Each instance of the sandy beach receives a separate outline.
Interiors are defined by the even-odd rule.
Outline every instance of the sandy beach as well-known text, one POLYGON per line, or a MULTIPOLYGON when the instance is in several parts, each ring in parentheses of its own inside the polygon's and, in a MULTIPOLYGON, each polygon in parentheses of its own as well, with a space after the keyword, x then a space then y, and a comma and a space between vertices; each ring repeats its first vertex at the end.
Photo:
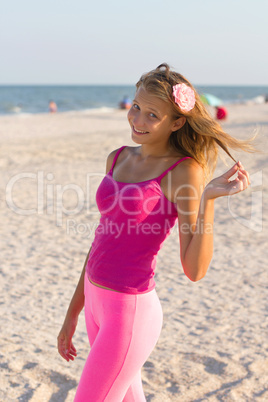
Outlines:
MULTIPOLYGON (((123 145, 133 145, 125 111, 87 113, 79 112, 36 115, 0 116, 1 168, 0 203, 1 207, 0 328, 0 401, 72 402, 89 347, 83 314, 81 314, 74 340, 78 355, 74 362, 66 363, 57 352, 56 339, 85 260, 99 217, 95 202, 95 190, 104 174, 106 157, 113 150, 123 145)), ((268 401, 268 338, 267 311, 268 289, 267 279, 268 239, 267 210, 268 168, 267 163, 268 103, 260 105, 229 105, 229 119, 223 124, 226 131, 238 138, 248 138, 258 129, 258 147, 264 152, 253 154, 233 153, 251 174, 252 184, 244 193, 216 201, 214 256, 206 277, 198 283, 191 283, 183 273, 179 257, 178 229, 174 229, 159 255, 156 276, 157 290, 164 312, 164 324, 159 342, 142 371, 147 402, 190 401, 268 401)), ((214 177, 228 169, 220 159, 214 177)))

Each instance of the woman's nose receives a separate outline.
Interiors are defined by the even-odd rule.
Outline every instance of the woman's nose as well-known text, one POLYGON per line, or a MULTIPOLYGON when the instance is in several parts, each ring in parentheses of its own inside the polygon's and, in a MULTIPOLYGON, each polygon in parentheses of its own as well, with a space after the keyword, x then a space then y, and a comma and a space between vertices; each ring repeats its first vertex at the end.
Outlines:
POLYGON ((137 128, 141 128, 144 127, 144 119, 142 115, 140 114, 142 113, 139 113, 134 115, 132 121, 133 125, 137 128))

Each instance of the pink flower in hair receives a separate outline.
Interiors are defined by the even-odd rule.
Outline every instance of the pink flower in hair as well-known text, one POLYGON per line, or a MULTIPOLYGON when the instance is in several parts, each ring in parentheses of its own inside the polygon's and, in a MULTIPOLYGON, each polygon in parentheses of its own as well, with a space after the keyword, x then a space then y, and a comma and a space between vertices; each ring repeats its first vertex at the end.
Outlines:
POLYGON ((195 102, 195 96, 194 92, 190 87, 183 83, 182 84, 178 84, 174 86, 173 87, 173 94, 175 102, 183 112, 188 112, 194 108, 195 102))

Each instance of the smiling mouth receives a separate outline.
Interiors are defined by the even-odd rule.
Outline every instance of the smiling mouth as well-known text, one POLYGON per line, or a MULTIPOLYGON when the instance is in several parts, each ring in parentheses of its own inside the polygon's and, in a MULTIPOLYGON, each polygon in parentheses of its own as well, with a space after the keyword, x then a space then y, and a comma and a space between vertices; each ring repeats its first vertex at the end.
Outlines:
POLYGON ((140 135, 145 134, 149 133, 146 131, 143 131, 136 129, 133 125, 133 131, 138 134, 140 135))

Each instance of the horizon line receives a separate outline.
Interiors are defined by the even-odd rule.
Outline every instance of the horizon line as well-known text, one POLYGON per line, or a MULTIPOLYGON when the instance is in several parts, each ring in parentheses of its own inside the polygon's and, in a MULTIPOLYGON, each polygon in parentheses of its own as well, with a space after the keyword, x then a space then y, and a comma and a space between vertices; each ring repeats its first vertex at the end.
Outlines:
MULTIPOLYGON (((127 83, 1 83, 0 81, 0 86, 112 86, 110 87, 117 86, 130 86, 135 87, 135 84, 127 83)), ((211 87, 268 87, 268 83, 266 84, 219 84, 221 83, 215 84, 209 84, 207 83, 205 84, 196 83, 192 85, 202 87, 202 86, 211 87)))

